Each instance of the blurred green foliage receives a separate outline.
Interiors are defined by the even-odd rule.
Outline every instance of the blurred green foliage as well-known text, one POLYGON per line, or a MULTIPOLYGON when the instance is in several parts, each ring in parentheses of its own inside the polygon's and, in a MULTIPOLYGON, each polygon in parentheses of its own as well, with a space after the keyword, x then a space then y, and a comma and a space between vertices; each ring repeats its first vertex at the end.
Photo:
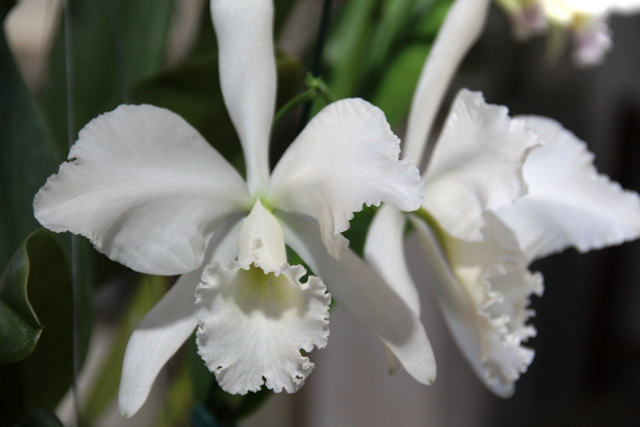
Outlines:
POLYGON ((73 382, 73 305, 70 268, 64 252, 51 233, 39 230, 30 235, 16 253, 0 278, 0 352, 3 358, 0 368, 0 425, 12 425, 24 412, 41 407, 52 411, 73 382))

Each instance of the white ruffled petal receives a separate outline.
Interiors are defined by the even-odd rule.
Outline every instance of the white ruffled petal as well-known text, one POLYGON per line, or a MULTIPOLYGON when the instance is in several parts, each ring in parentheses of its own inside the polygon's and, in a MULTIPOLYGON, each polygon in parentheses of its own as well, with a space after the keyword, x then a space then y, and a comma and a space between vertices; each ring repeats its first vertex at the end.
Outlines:
POLYGON ((332 255, 337 258, 349 242, 339 234, 348 229, 353 213, 362 209, 362 205, 378 205, 385 202, 405 211, 410 211, 418 208, 422 199, 423 189, 417 168, 405 160, 399 161, 399 139, 392 133, 383 111, 360 99, 349 99, 336 102, 323 109, 307 126, 285 153, 273 172, 269 200, 272 205, 286 211, 306 214, 317 219, 320 224, 323 241, 332 255))
POLYGON ((540 137, 528 129, 523 119, 510 119, 506 108, 487 104, 480 93, 461 90, 455 100, 424 176, 425 188, 424 207, 445 231, 458 238, 478 241, 482 239, 481 229, 485 224, 483 211, 511 205, 517 198, 526 194, 527 188, 522 172, 524 162, 531 150, 541 144, 540 137))
POLYGON ((78 140, 69 153, 69 161, 61 165, 59 173, 50 177, 34 199, 34 215, 44 227, 56 232, 68 231, 86 236, 101 253, 135 270, 150 274, 173 275, 194 270, 200 266, 213 229, 220 220, 234 212, 245 208, 249 198, 246 186, 237 172, 199 134, 179 116, 167 110, 148 105, 136 106, 124 105, 93 120, 80 131, 78 140))
POLYGON ((421 219, 411 218, 420 237, 426 260, 432 273, 431 284, 447 323, 457 344, 482 382, 498 396, 508 397, 513 394, 515 382, 527 369, 535 353, 521 344, 529 338, 535 336, 535 329, 526 323, 533 313, 528 307, 530 294, 542 295, 542 275, 529 273, 524 256, 519 252, 515 238, 506 227, 493 217, 487 216, 487 226, 484 230, 486 240, 482 242, 466 242, 450 237, 445 242, 447 254, 446 258, 434 233, 421 219))
POLYGON ((226 107, 237 131, 244 151, 248 186, 253 193, 267 188, 269 177, 269 168, 268 159, 270 131, 274 113, 276 97, 276 67, 273 40, 273 0, 210 0, 211 12, 217 38, 221 87, 226 107))
MULTIPOLYGON (((118 400, 120 413, 126 417, 133 416, 144 403, 159 372, 166 363, 191 335, 197 325, 195 298, 195 288, 199 282, 206 262, 200 268, 192 272, 182 275, 160 302, 154 306, 137 327, 128 342, 124 358, 118 400)), ((240 217, 234 216, 224 221, 215 231, 214 240, 208 245, 212 253, 207 256, 207 261, 228 262, 236 256, 240 217)))
POLYGON ((411 308, 383 281, 378 277, 372 269, 350 250, 345 251, 339 261, 328 254, 320 236, 320 231, 316 222, 308 216, 281 212, 286 242, 325 282, 338 303, 343 306, 358 322, 378 336, 412 377, 422 384, 432 384, 436 379, 436 366, 432 349, 423 326, 411 308))
POLYGON ((330 297, 320 279, 311 276, 305 284, 299 281, 305 273, 304 267, 285 264, 280 270, 266 274, 262 269, 234 262, 225 268, 215 264, 205 269, 201 283, 196 290, 199 327, 197 331, 198 351, 209 369, 215 373, 218 382, 225 391, 235 394, 243 394, 260 389, 262 385, 277 392, 284 390, 291 393, 301 387, 314 365, 300 351, 309 352, 315 347, 322 348, 326 345, 329 333, 328 325, 330 297))
POLYGON ((441 28, 422 71, 412 102, 403 152, 406 158, 419 165, 435 118, 441 106, 442 100, 459 65, 468 51, 476 42, 483 30, 491 0, 458 0, 453 3, 441 28))
POLYGON ((405 214, 390 206, 384 204, 376 214, 368 230, 364 250, 364 259, 396 293, 400 296, 416 315, 420 316, 420 303, 418 291, 409 271, 405 260, 404 241, 404 234, 406 222, 405 214))
POLYGON ((573 246, 582 252, 617 244, 640 237, 640 198, 637 193, 623 190, 618 183, 611 181, 607 176, 598 174, 593 164, 594 156, 587 149, 586 144, 554 120, 540 117, 525 117, 526 122, 529 127, 542 135, 545 146, 531 153, 524 165, 524 175, 529 187, 529 194, 516 202, 512 207, 498 210, 497 214, 516 234, 522 248, 529 260, 534 260, 573 246))

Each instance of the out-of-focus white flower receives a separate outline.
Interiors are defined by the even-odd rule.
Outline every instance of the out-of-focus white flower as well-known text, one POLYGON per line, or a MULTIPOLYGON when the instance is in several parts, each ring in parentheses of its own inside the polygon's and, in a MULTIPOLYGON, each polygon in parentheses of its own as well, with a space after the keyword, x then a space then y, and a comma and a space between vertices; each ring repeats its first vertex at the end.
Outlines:
POLYGON ((399 142, 379 109, 360 99, 341 100, 326 107, 308 125, 288 149, 271 173, 268 162, 268 147, 276 94, 276 68, 272 36, 273 8, 272 0, 211 0, 211 10, 218 43, 221 86, 227 110, 238 133, 245 156, 247 181, 179 115, 150 105, 122 106, 91 121, 83 130, 58 174, 51 177, 34 199, 35 215, 42 225, 56 232, 69 231, 86 236, 99 251, 141 273, 182 276, 164 298, 150 311, 132 335, 126 350, 119 396, 120 411, 130 417, 142 406, 160 369, 197 328, 198 351, 225 391, 242 394, 259 389, 263 384, 276 391, 296 392, 314 366, 304 352, 327 345, 330 296, 326 287, 354 317, 379 336, 415 379, 426 384, 435 379, 435 365, 427 336, 417 316, 373 271, 347 248, 348 241, 340 234, 348 228, 351 217, 363 204, 378 205, 383 201, 407 212, 418 208, 424 193, 418 170, 407 160, 399 161, 399 142), (285 243, 294 249, 319 276, 300 282, 306 271, 302 266, 288 264, 285 243))
POLYGON ((543 33, 548 27, 554 27, 571 33, 572 55, 574 62, 579 66, 592 66, 602 63, 605 55, 612 47, 611 33, 606 21, 610 14, 628 14, 640 12, 640 1, 634 0, 497 0, 511 18, 513 31, 517 38, 524 39, 534 35, 543 33))
POLYGON ((514 36, 519 40, 526 40, 536 35, 544 33, 547 28, 547 22, 543 7, 539 0, 497 0, 497 2, 507 13, 511 21, 511 26, 514 36))
MULTIPOLYGON (((507 397, 513 393, 515 382, 531 363, 535 352, 522 344, 536 333, 534 327, 526 323, 533 313, 528 308, 530 294, 542 295, 542 276, 527 269, 532 261, 574 245, 583 252, 640 237, 640 197, 635 193, 622 190, 618 184, 597 173, 584 143, 551 119, 536 117, 509 118, 505 107, 486 105, 480 94, 462 90, 455 99, 424 173, 425 195, 420 213, 407 215, 419 236, 431 276, 430 284, 455 341, 482 382, 497 395, 507 397)), ((412 105, 404 150, 407 157, 417 163, 422 156, 431 127, 444 93, 459 63, 481 32, 489 1, 459 0, 452 6, 425 66, 412 105)), ((419 315, 420 309, 417 291, 404 260, 403 235, 407 216, 392 207, 382 206, 374 219, 365 244, 365 258, 419 315)))

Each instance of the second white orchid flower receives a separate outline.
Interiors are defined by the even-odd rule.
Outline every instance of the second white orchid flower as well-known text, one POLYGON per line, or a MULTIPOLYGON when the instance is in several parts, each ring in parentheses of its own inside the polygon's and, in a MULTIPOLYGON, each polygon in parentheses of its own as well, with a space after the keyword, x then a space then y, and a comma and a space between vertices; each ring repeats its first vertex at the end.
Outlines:
POLYGON ((218 42, 221 85, 225 103, 242 143, 247 171, 247 182, 191 126, 173 112, 147 105, 122 106, 91 121, 83 130, 58 174, 51 177, 34 199, 35 215, 42 225, 56 232, 68 231, 88 237, 99 251, 141 273, 182 276, 164 298, 150 311, 132 335, 126 350, 118 403, 123 414, 130 417, 142 406, 160 369, 196 329, 199 353, 224 390, 241 394, 259 389, 264 383, 269 389, 293 392, 301 386, 314 365, 302 353, 327 345, 330 296, 326 287, 354 317, 379 336, 415 379, 426 384, 435 379, 435 365, 427 336, 417 316, 369 267, 349 250, 341 233, 347 229, 354 212, 366 205, 388 203, 406 212, 419 208, 424 193, 418 170, 408 161, 399 161, 399 142, 379 109, 358 98, 335 102, 320 112, 294 141, 270 174, 268 159, 268 145, 275 104, 276 70, 272 37, 273 9, 272 0, 211 0, 211 11, 218 42), (318 275, 300 283, 306 269, 288 264, 284 245, 292 247, 318 275))
MULTIPOLYGON (((507 397, 513 393, 515 382, 533 360, 534 352, 522 344, 535 334, 534 326, 526 324, 532 313, 528 308, 530 294, 542 295, 542 275, 527 270, 531 261, 574 245, 583 252, 640 237, 640 197, 635 193, 622 190, 618 184, 597 173, 584 143, 551 119, 536 117, 509 118, 505 107, 486 105, 480 94, 462 90, 456 98, 424 172, 425 195, 419 215, 405 215, 392 207, 383 206, 374 219, 365 244, 365 257, 418 315, 420 311, 417 290, 404 261, 403 232, 408 217, 419 235, 431 275, 431 287, 455 341, 482 382, 497 395, 507 397)), ((452 7, 426 63, 413 100, 404 152, 409 159, 418 163, 423 154, 432 124, 450 80, 463 57, 482 31, 489 0, 457 0, 452 7)))

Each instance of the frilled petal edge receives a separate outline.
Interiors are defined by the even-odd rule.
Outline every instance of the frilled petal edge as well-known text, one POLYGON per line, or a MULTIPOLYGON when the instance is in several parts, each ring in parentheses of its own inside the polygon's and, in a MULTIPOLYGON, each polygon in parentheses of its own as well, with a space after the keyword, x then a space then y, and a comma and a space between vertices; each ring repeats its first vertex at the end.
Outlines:
POLYGON ((497 214, 516 234, 523 250, 531 261, 574 246, 582 252, 617 244, 640 237, 640 196, 635 192, 623 190, 617 182, 612 182, 607 176, 599 174, 593 164, 594 156, 589 152, 585 143, 552 119, 541 117, 523 117, 527 125, 542 136, 545 146, 532 152, 524 166, 524 176, 529 186, 529 194, 518 200, 513 206, 498 210, 497 214))
POLYGON ((534 352, 521 344, 529 338, 535 336, 535 329, 526 323, 534 313, 527 308, 531 294, 541 295, 543 290, 542 277, 539 273, 532 274, 527 270, 521 256, 517 256, 517 246, 513 236, 508 235, 508 229, 491 219, 485 231, 488 235, 488 242, 464 242, 453 239, 447 241, 447 260, 434 233, 421 219, 412 217, 412 221, 418 233, 431 274, 431 286, 455 341, 478 377, 492 392, 501 397, 509 397, 514 393, 515 382, 527 369, 533 359, 534 352))
POLYGON ((323 240, 329 252, 338 259, 348 242, 339 234, 348 229, 354 212, 361 210, 363 205, 379 205, 382 201, 408 212, 419 207, 424 192, 417 168, 406 160, 399 161, 399 140, 392 132, 382 110, 360 99, 346 99, 331 104, 316 115, 285 153, 273 171, 269 200, 272 205, 284 211, 306 214, 316 219, 320 225, 323 240))
POLYGON ((457 238, 478 241, 482 239, 481 229, 485 224, 483 215, 484 211, 510 205, 518 198, 528 193, 522 170, 525 160, 533 148, 541 145, 540 137, 528 129, 523 120, 509 118, 507 108, 486 104, 481 94, 462 89, 455 100, 424 175, 425 195, 423 206, 437 221, 440 227, 457 238))
POLYGON ((225 267, 214 264, 206 268, 196 292, 198 311, 198 324, 197 337, 198 351, 222 388, 231 394, 243 394, 260 389, 262 385, 277 392, 284 390, 291 394, 301 387, 314 365, 300 350, 308 353, 315 347, 322 348, 326 345, 329 333, 329 306, 331 298, 321 280, 311 275, 306 283, 299 282, 305 271, 303 267, 285 264, 275 272, 266 273, 258 267, 234 262, 225 267))

